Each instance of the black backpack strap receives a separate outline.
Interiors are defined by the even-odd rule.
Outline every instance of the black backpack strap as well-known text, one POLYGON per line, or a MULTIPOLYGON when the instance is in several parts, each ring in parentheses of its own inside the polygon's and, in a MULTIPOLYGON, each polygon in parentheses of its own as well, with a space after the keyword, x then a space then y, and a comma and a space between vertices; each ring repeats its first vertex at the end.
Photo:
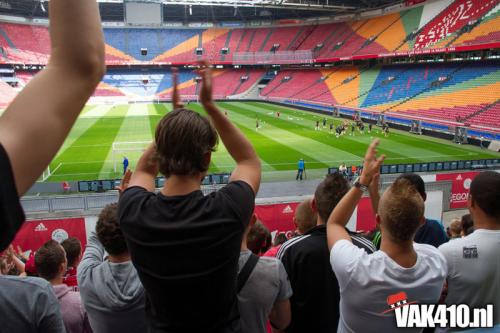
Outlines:
POLYGON ((238 275, 237 280, 237 293, 239 294, 242 289, 246 283, 249 277, 257 264, 259 258, 256 254, 251 253, 249 258, 242 269, 238 275))

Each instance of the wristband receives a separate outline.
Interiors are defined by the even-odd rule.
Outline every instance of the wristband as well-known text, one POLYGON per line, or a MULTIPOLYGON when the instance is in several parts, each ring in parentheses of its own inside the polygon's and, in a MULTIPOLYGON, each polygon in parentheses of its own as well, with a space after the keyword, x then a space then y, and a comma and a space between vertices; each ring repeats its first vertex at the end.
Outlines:
POLYGON ((355 182, 354 183, 354 187, 360 190, 364 193, 368 192, 369 188, 368 185, 365 185, 360 182, 360 178, 357 178, 355 182))

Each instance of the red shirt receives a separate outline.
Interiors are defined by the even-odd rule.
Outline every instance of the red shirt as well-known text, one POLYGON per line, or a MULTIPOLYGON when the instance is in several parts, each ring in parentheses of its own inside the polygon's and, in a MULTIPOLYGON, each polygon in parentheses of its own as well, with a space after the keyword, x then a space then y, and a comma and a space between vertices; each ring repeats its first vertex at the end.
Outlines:
POLYGON ((276 246, 272 247, 261 256, 265 257, 276 257, 277 254, 281 245, 276 246))
POLYGON ((73 289, 77 289, 78 285, 77 276, 77 269, 74 267, 69 267, 63 280, 63 283, 67 285, 68 287, 72 287, 73 289))

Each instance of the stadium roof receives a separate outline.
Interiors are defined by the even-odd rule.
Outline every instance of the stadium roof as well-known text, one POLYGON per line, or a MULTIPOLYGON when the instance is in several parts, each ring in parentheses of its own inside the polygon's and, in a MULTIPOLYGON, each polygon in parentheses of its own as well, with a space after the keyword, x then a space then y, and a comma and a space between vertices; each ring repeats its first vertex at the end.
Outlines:
MULTIPOLYGON (((163 3, 163 14, 165 22, 177 22, 182 21, 183 23, 202 22, 269 20, 294 19, 338 15, 357 12, 368 9, 377 8, 403 2, 399 0, 253 0, 184 0, 180 1, 170 0, 149 0, 149 2, 163 3)), ((46 18, 48 7, 46 0, 0 0, 0 14, 7 14, 35 18, 46 18)), ((104 21, 124 21, 124 0, 97 0, 100 2, 101 16, 104 21)))

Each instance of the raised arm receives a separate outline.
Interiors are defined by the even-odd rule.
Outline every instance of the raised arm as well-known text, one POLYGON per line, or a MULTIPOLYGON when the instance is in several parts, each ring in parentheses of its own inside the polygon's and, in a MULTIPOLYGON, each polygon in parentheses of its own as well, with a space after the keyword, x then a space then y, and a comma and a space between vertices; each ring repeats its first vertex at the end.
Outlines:
MULTIPOLYGON (((352 187, 350 191, 344 196, 331 213, 327 223, 327 230, 328 246, 330 251, 337 241, 344 239, 350 241, 351 239, 345 228, 345 226, 348 222, 361 198, 363 194, 362 190, 356 187, 352 187)), ((376 148, 380 141, 376 139, 369 146, 365 156, 363 169, 359 180, 362 185, 366 186, 370 186, 373 180, 379 176, 380 168, 385 158, 384 154, 378 158, 376 148)))
POLYGON ((203 63, 200 72, 203 81, 203 85, 200 94, 200 100, 204 108, 210 117, 219 135, 227 150, 236 163, 236 167, 232 173, 231 177, 231 181, 241 180, 247 182, 257 194, 260 185, 261 177, 261 162, 256 152, 251 144, 243 134, 216 106, 212 98, 212 73, 207 63, 203 63))
POLYGON ((78 280, 83 281, 87 276, 87 271, 98 265, 99 265, 103 262, 104 258, 105 251, 103 246, 98 239, 95 231, 92 231, 88 238, 88 242, 86 247, 81 261, 77 268, 77 272, 78 280))
POLYGON ((14 100, 0 119, 0 142, 8 153, 13 170, 18 194, 23 195, 43 172, 59 149, 80 112, 104 74, 104 45, 99 12, 95 0, 50 0, 50 33, 52 44, 51 56, 47 67, 34 77, 31 81, 14 100))
POLYGON ((158 174, 159 170, 159 166, 156 157, 156 151, 155 144, 151 143, 150 145, 144 152, 137 163, 136 170, 131 174, 130 181, 127 185, 131 187, 134 186, 139 186, 144 188, 148 191, 153 192, 155 191, 155 179, 158 174))
POLYGON ((16 255, 14 249, 12 245, 10 245, 7 251, 8 257, 8 261, 12 262, 18 271, 20 275, 24 273, 25 273, 25 265, 16 255))

